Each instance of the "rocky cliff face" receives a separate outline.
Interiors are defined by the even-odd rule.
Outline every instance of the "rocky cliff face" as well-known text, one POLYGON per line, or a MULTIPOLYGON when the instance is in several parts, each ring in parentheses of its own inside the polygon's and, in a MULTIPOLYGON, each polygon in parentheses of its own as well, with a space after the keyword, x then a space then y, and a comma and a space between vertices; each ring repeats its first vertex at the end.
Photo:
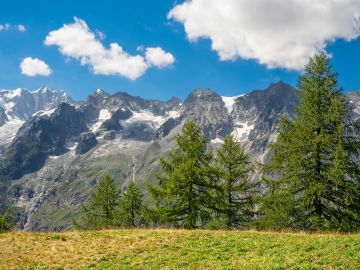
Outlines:
POLYGON ((0 158, 0 175, 4 176, 9 179, 17 179, 25 174, 34 172, 38 170, 43 166, 45 161, 49 156, 53 155, 57 156, 63 154, 69 150, 66 146, 67 141, 76 140, 81 133, 87 130, 86 124, 81 113, 77 111, 74 107, 66 103, 61 103, 57 109, 48 113, 40 112, 36 114, 21 127, 12 143, 5 149, 4 153, 0 158))
MULTIPOLYGON (((279 82, 264 90, 256 90, 244 95, 233 97, 222 97, 212 90, 195 89, 183 103, 175 97, 166 102, 154 100, 147 100, 122 93, 110 95, 99 88, 84 101, 73 106, 65 103, 57 104, 57 109, 44 112, 39 112, 27 119, 1 155, 0 174, 8 180, 6 192, 8 200, 19 212, 18 227, 27 230, 60 230, 70 226, 71 218, 77 215, 80 205, 104 174, 112 174, 119 185, 125 185, 129 181, 136 181, 145 191, 147 184, 154 182, 153 174, 159 170, 158 158, 175 144, 175 139, 185 121, 192 119, 201 125, 212 147, 218 147, 226 135, 233 134, 242 143, 253 160, 264 161, 268 158, 268 144, 276 139, 276 127, 280 118, 285 115, 293 116, 294 109, 299 100, 293 88, 283 82, 279 82)), ((353 93, 349 95, 356 108, 360 108, 360 95, 353 93)))
POLYGON ((351 106, 353 107, 354 118, 358 119, 360 116, 360 90, 358 91, 349 92, 347 95, 349 101, 351 106))

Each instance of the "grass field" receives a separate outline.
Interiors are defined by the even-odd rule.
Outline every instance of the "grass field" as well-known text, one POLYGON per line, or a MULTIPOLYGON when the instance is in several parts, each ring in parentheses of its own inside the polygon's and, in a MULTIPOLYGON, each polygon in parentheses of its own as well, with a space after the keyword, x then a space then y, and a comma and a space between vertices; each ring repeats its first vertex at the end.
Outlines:
POLYGON ((113 230, 78 232, 50 233, 35 233, 13 232, 0 235, 0 269, 166 269, 360 269, 360 234, 347 235, 327 234, 303 234, 259 232, 187 230, 135 230, 113 230))

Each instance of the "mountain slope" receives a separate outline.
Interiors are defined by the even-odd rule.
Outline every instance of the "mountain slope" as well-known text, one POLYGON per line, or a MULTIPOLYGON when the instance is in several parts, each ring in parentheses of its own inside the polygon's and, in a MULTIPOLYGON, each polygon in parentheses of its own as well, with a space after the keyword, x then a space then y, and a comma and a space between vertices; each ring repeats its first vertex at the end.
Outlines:
MULTIPOLYGON (((80 205, 103 175, 111 174, 120 185, 124 186, 130 181, 135 181, 146 191, 146 186, 154 181, 153 174, 159 170, 158 158, 175 144, 175 139, 185 121, 192 119, 201 125, 212 147, 217 148, 227 134, 234 134, 245 147, 253 160, 263 162, 269 157, 268 145, 276 139, 276 126, 281 117, 287 115, 291 117, 298 100, 296 93, 292 87, 280 81, 264 90, 256 90, 244 95, 233 97, 221 97, 215 91, 196 89, 182 103, 177 97, 165 102, 154 100, 147 100, 124 93, 108 94, 99 88, 84 101, 74 106, 64 103, 55 110, 37 113, 27 120, 1 156, 0 176, 8 178, 7 198, 19 211, 18 227, 27 230, 61 230, 70 225, 71 219, 77 215, 80 205)), ((349 95, 356 104, 355 98, 349 95)))

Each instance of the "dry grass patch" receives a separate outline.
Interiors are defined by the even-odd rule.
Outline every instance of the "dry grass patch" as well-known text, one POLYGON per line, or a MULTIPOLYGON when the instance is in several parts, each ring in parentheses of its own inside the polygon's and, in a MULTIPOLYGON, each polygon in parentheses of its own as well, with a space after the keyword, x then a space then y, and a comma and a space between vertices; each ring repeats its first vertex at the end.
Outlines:
POLYGON ((196 230, 192 231, 182 230, 135 230, 127 230, 79 231, 59 233, 35 233, 13 232, 0 235, 0 269, 360 269, 360 235, 312 234, 279 233, 265 232, 217 231, 196 230))

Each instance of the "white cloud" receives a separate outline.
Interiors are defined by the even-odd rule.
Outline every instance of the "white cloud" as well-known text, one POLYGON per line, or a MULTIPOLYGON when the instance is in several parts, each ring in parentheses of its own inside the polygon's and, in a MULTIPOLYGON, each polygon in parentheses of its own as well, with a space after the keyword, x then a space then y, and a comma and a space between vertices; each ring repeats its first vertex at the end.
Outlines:
POLYGON ((102 32, 100 30, 96 30, 97 37, 101 40, 104 40, 106 37, 106 35, 102 32))
POLYGON ((338 39, 349 41, 357 38, 360 34, 360 0, 355 0, 253 0, 189 0, 176 6, 168 13, 168 18, 183 23, 189 41, 196 41, 200 38, 210 38, 212 49, 218 53, 221 60, 233 60, 239 57, 245 59, 255 59, 270 68, 281 67, 296 70, 301 70, 309 57, 316 53, 323 52, 328 44, 338 39))
POLYGON ((43 61, 37 58, 28 57, 24 59, 23 59, 21 63, 20 64, 21 71, 24 75, 33 77, 34 76, 49 76, 52 72, 49 66, 43 61))
POLYGON ((152 48, 146 48, 145 57, 148 64, 155 66, 159 68, 163 68, 173 64, 175 60, 174 56, 170 53, 166 52, 162 49, 159 47, 156 47, 152 48))
POLYGON ((7 30, 9 30, 11 27, 12 26, 8 23, 4 23, 6 24, 0 24, 0 31, 7 30))
POLYGON ((18 31, 23 32, 27 31, 26 30, 26 27, 24 25, 20 24, 19 23, 16 27, 18 31))
POLYGON ((92 30, 88 26, 85 21, 78 18, 74 18, 74 23, 70 24, 65 24, 60 28, 49 33, 44 42, 47 46, 55 45, 59 47, 60 53, 68 57, 74 58, 80 61, 81 65, 88 65, 95 74, 123 76, 132 80, 136 79, 143 75, 152 64, 147 62, 143 56, 139 55, 131 55, 124 51, 120 45, 116 43, 112 43, 109 48, 105 48, 92 30))
POLYGON ((21 32, 25 32, 26 31, 26 27, 23 25, 22 24, 14 25, 13 26, 9 23, 4 23, 6 24, 0 24, 0 31, 7 30, 11 30, 9 29, 13 28, 21 32))

